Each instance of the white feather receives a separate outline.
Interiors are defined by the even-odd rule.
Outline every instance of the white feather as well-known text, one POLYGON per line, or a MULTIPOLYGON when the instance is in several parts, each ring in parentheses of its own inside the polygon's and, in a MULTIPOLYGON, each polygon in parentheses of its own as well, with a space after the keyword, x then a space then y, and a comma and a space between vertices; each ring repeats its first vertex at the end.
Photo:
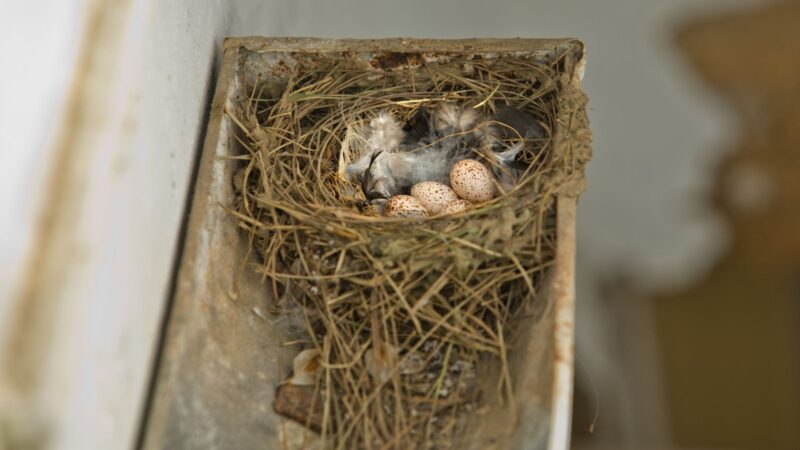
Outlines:
POLYGON ((370 152, 382 150, 391 152, 396 150, 404 138, 404 133, 399 123, 387 112, 384 112, 371 120, 369 137, 367 141, 367 145, 370 152))
POLYGON ((440 132, 447 131, 452 131, 461 132, 470 130, 475 128, 479 119, 479 115, 477 111, 472 108, 466 107, 460 107, 454 104, 446 103, 440 106, 435 113, 434 119, 436 130, 440 132))

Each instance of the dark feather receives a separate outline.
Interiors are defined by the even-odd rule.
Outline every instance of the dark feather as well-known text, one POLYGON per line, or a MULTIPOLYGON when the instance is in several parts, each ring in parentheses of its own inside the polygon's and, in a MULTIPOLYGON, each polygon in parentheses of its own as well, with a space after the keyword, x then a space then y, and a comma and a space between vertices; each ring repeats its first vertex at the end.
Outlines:
POLYGON ((523 172, 528 168, 529 164, 521 161, 516 160, 514 161, 504 162, 504 168, 508 170, 523 172))
POLYGON ((542 139, 545 135, 544 130, 538 123, 534 117, 523 111, 507 104, 500 104, 495 115, 495 120, 504 125, 499 127, 502 139, 511 139, 521 137, 527 139, 542 139))
POLYGON ((403 142, 406 145, 413 145, 417 144, 425 138, 429 137, 431 131, 430 122, 430 115, 425 107, 419 107, 403 128, 403 130, 406 134, 405 138, 403 142))
POLYGON ((385 198, 382 194, 372 189, 373 185, 372 167, 376 159, 382 152, 382 150, 374 153, 371 158, 368 166, 363 175, 362 180, 362 189, 365 195, 366 199, 368 203, 374 200, 378 199, 385 198))

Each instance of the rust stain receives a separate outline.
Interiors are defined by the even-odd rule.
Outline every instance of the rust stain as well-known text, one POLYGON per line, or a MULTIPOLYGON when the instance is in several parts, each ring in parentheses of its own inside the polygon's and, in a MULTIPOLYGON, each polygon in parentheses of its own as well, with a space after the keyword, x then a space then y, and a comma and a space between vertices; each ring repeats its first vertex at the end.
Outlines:
POLYGON ((320 395, 315 395, 315 390, 313 386, 298 386, 286 384, 279 387, 276 394, 273 406, 275 412, 283 416, 291 419, 303 425, 307 425, 310 429, 318 433, 322 431, 324 408, 324 402, 320 395))

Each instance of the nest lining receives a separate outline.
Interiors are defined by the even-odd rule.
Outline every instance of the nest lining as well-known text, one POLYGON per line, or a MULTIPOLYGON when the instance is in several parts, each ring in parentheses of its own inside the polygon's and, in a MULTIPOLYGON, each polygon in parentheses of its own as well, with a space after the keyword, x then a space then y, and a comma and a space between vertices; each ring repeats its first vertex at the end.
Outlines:
POLYGON ((553 259, 555 244, 554 203, 556 190, 573 174, 581 172, 585 161, 577 152, 558 151, 553 144, 553 127, 559 115, 557 99, 566 82, 560 57, 551 64, 501 55, 493 59, 456 58, 411 69, 379 71, 323 58, 312 68, 296 68, 287 81, 261 80, 246 88, 251 95, 227 114, 241 127, 244 166, 234 181, 239 197, 230 209, 251 239, 256 269, 268 285, 277 316, 284 318, 304 347, 320 351, 320 367, 313 390, 322 413, 318 427, 324 441, 334 448, 448 448, 456 445, 456 432, 465 426, 467 414, 493 398, 514 414, 513 380, 508 363, 508 331, 515 317, 536 315, 545 306, 537 303, 537 286, 553 259), (421 220, 391 219, 371 214, 358 185, 342 177, 343 167, 357 157, 364 123, 385 110, 404 121, 419 107, 433 108, 444 102, 459 103, 489 114, 503 101, 536 117, 547 133, 546 139, 527 143, 520 157, 530 167, 512 191, 458 215, 421 220))

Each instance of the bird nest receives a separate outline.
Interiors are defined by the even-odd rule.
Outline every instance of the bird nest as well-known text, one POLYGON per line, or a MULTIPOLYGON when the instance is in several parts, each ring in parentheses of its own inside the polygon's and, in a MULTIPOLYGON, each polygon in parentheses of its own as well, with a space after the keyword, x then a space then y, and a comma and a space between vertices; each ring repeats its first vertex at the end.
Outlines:
POLYGON ((271 292, 275 314, 289 328, 292 342, 309 351, 297 370, 307 374, 294 373, 282 390, 305 390, 305 400, 290 401, 293 406, 275 408, 319 432, 326 445, 341 449, 402 447, 439 448, 453 447, 469 413, 489 401, 500 402, 514 412, 514 382, 508 363, 510 331, 523 316, 526 326, 534 326, 546 305, 537 300, 542 278, 553 260, 556 243, 554 199, 561 185, 583 170, 587 157, 569 146, 554 146, 554 124, 572 122, 574 111, 560 110, 558 98, 571 79, 563 73, 563 57, 546 64, 531 59, 498 55, 494 58, 454 57, 442 62, 424 62, 414 69, 376 70, 323 58, 311 67, 294 67, 282 83, 257 80, 244 88, 250 95, 226 111, 241 130, 244 166, 234 178, 238 201, 230 209, 249 236, 257 269, 271 292), (446 102, 491 115, 500 104, 510 104, 535 118, 546 136, 526 143, 517 160, 528 168, 511 190, 456 215, 409 219, 380 217, 368 207, 359 184, 342 175, 347 164, 356 159, 363 127, 372 117, 388 112, 399 121, 409 120, 420 107, 433 109, 446 102))

